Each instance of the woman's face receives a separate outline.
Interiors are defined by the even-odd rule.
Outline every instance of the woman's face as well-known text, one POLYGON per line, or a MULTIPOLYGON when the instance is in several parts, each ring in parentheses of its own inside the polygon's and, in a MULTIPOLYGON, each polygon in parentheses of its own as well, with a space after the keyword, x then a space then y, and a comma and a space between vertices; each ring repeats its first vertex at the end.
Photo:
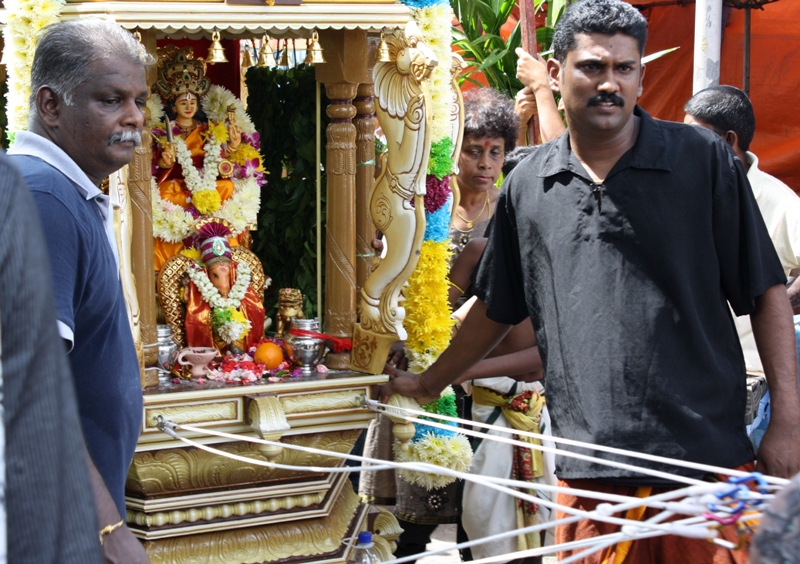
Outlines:
POLYGON ((464 139, 459 157, 459 172, 457 176, 459 188, 479 192, 484 192, 490 188, 495 186, 500 175, 505 155, 505 140, 500 137, 477 137, 467 134, 464 139))
POLYGON ((173 109, 178 117, 179 118, 189 119, 193 118, 197 111, 197 101, 196 97, 183 95, 173 104, 173 109))

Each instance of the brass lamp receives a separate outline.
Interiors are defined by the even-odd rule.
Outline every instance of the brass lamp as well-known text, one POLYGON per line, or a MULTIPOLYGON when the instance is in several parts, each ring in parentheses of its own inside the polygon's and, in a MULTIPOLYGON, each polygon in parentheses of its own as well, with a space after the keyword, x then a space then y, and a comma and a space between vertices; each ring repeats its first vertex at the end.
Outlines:
POLYGON ((326 62, 323 56, 323 51, 319 43, 318 33, 315 29, 307 46, 307 53, 304 62, 311 65, 326 62))
POLYGON ((276 64, 274 53, 270 45, 270 40, 269 36, 265 34, 262 40, 262 43, 258 59, 257 66, 263 68, 274 68, 276 64))
POLYGON ((224 63, 229 62, 225 56, 224 49, 220 41, 220 33, 215 29, 212 34, 212 42, 209 48, 208 56, 206 60, 207 64, 224 63))

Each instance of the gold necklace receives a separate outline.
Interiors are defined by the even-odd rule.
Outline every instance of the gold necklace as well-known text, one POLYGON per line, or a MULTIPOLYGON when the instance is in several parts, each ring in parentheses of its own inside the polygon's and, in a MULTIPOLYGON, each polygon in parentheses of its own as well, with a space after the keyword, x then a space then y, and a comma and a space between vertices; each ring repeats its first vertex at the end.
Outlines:
POLYGON ((468 231, 469 230, 473 229, 473 223, 477 221, 482 216, 488 205, 490 200, 489 192, 487 192, 485 201, 478 215, 473 219, 469 219, 463 216, 456 210, 456 214, 460 219, 466 223, 468 231))

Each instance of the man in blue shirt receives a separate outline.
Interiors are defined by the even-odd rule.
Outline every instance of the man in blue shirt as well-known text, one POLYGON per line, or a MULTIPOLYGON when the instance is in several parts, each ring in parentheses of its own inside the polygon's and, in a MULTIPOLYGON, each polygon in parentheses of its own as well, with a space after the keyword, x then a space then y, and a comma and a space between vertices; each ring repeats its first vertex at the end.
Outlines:
POLYGON ((151 60, 131 34, 112 23, 96 20, 61 22, 47 28, 39 39, 32 67, 29 131, 17 133, 13 148, 9 152, 33 193, 43 224, 55 286, 56 310, 59 332, 67 346, 85 442, 90 458, 90 472, 98 513, 101 539, 107 559, 128 562, 147 562, 146 554, 124 525, 124 485, 141 427, 142 399, 138 363, 123 296, 109 199, 98 188, 104 178, 132 160, 134 149, 141 141, 142 111, 148 94, 144 68, 151 60))

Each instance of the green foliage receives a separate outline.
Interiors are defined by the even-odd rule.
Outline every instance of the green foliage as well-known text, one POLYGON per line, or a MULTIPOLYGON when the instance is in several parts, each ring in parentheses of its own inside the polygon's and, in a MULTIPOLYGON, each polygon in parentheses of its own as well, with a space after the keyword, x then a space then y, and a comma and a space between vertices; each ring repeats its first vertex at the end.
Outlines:
MULTIPOLYGON (((315 79, 313 67, 306 65, 288 69, 250 67, 246 76, 248 91, 248 112, 261 136, 261 151, 265 169, 270 173, 263 189, 257 231, 253 233, 253 250, 261 260, 267 273, 273 281, 266 298, 267 315, 273 315, 277 307, 278 289, 284 287, 299 288, 304 297, 303 310, 307 317, 315 317, 317 300, 316 271, 316 204, 315 79)), ((322 200, 324 221, 325 191, 322 200)), ((323 143, 321 160, 325 160, 323 143)))
MULTIPOLYGON (((472 75, 480 72, 484 74, 489 85, 513 98, 523 86, 516 77, 517 57, 514 50, 521 45, 521 25, 517 24, 505 42, 500 35, 500 30, 507 21, 517 0, 450 0, 454 12, 462 28, 453 27, 452 32, 453 43, 457 46, 465 60, 475 67, 460 77, 459 82, 469 81, 480 84, 472 75)), ((534 12, 545 8, 541 5, 546 4, 547 14, 547 26, 536 28, 536 43, 544 50, 549 50, 552 40, 555 24, 566 6, 566 0, 533 0, 534 12)))

